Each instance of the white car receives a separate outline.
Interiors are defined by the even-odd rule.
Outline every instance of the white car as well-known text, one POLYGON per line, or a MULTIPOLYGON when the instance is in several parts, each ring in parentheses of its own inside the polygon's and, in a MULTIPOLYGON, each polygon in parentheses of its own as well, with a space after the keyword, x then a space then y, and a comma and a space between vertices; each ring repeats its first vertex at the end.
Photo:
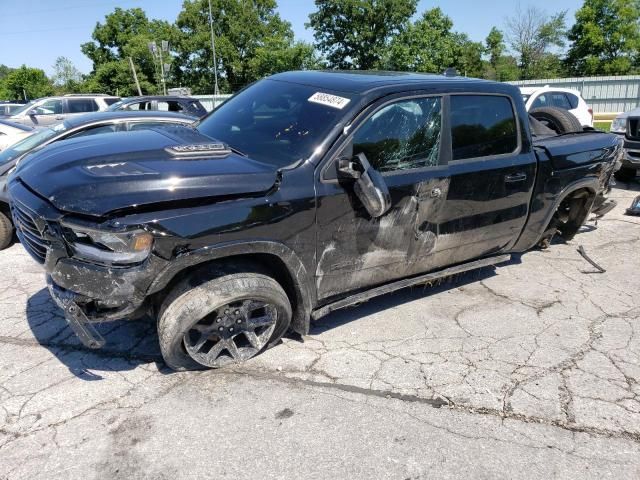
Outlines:
POLYGON ((0 119, 0 151, 1 151, 33 133, 35 129, 31 127, 13 122, 0 119))
POLYGON ((593 111, 581 96, 580 92, 576 90, 552 87, 547 85, 543 87, 520 87, 527 111, 537 108, 546 107, 555 107, 567 110, 573 114, 580 122, 582 126, 593 127, 593 111))

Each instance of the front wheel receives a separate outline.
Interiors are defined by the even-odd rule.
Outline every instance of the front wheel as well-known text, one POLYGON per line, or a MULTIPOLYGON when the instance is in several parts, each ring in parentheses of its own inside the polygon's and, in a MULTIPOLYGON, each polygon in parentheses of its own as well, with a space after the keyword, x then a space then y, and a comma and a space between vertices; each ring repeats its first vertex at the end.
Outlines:
POLYGON ((278 282, 269 276, 257 273, 234 273, 221 275, 200 283, 190 278, 177 285, 164 302, 158 323, 158 333, 162 355, 168 366, 175 370, 189 370, 205 368, 218 368, 243 362, 257 355, 281 338, 290 324, 291 316, 291 305, 285 292, 278 282))
POLYGON ((0 212, 0 250, 1 250, 9 246, 13 238, 13 225, 10 219, 4 213, 0 212))

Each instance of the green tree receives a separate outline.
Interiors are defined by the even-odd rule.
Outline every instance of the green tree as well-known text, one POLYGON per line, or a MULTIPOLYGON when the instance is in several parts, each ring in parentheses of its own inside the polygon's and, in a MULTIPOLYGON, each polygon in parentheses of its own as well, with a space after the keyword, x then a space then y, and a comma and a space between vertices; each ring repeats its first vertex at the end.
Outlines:
POLYGON ((326 57, 329 67, 343 69, 373 69, 381 66, 390 43, 409 26, 411 17, 416 12, 417 0, 316 0, 317 11, 311 14, 307 26, 313 28, 316 48, 326 57))
POLYGON ((510 81, 519 79, 519 72, 516 59, 512 56, 506 54, 507 50, 503 32, 497 28, 493 26, 485 41, 486 46, 485 51, 488 57, 488 62, 485 66, 483 77, 489 79, 501 81, 510 81))
POLYGON ((409 25, 399 34, 393 38, 386 54, 385 66, 391 70, 414 71, 440 73, 450 67, 454 67, 462 74, 470 76, 481 76, 483 71, 482 54, 484 50, 482 44, 472 41, 464 34, 453 32, 453 21, 439 8, 434 8, 424 12, 421 18, 409 25))
POLYGON ((0 64, 0 81, 2 81, 13 69, 3 64, 0 64))
POLYGON ((23 98, 30 99, 51 95, 54 93, 53 85, 50 79, 46 76, 44 71, 40 69, 27 67, 25 64, 20 67, 9 72, 0 83, 0 98, 13 99, 19 99, 23 98))
MULTIPOLYGON (((82 52, 93 61, 93 70, 87 82, 97 92, 113 93, 117 90, 130 95, 137 91, 127 58, 132 58, 136 66, 138 77, 144 93, 157 93, 161 91, 160 72, 160 61, 149 51, 149 42, 155 42, 158 46, 162 40, 168 41, 170 46, 174 46, 178 39, 177 30, 168 22, 157 20, 149 20, 141 8, 124 9, 115 8, 114 12, 106 16, 104 23, 97 23, 92 35, 93 41, 81 45, 82 52), (110 79, 109 74, 115 75, 110 79)), ((174 55, 172 51, 163 53, 163 63, 172 64, 174 55)), ((169 74, 176 68, 170 67, 169 74)))
POLYGON ((566 58, 566 64, 570 73, 577 76, 590 75, 625 75, 640 72, 640 0, 585 0, 583 5, 576 13, 576 22, 569 32, 568 38, 572 42, 566 58))
POLYGON ((561 72, 562 66, 557 55, 552 52, 553 47, 564 47, 566 36, 566 10, 550 16, 536 7, 530 7, 523 11, 518 7, 514 16, 508 18, 506 22, 508 37, 511 47, 518 57, 521 79, 527 79, 556 76, 561 72))
MULTIPOLYGON (((295 41, 290 23, 282 20, 276 11, 276 0, 211 0, 217 64, 220 88, 224 91, 234 91, 264 76, 281 71, 311 68, 317 64, 312 47, 304 43, 295 41)), ((181 83, 190 87, 197 93, 214 93, 214 75, 208 0, 186 0, 176 22, 179 33, 177 48, 179 52, 179 62, 182 68, 178 74, 181 83)))
POLYGON ((54 85, 60 93, 76 93, 80 91, 83 78, 82 74, 74 65, 71 60, 63 56, 61 56, 56 59, 54 66, 54 73, 52 80, 54 85))

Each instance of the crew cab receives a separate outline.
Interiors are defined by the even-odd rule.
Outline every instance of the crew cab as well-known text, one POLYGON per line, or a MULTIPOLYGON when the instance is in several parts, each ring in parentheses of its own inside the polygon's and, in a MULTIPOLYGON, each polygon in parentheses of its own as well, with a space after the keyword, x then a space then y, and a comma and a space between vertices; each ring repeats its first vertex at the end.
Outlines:
POLYGON ((289 329, 307 336, 312 322, 333 311, 397 289, 508 261, 512 253, 546 245, 555 233, 571 240, 592 212, 602 216, 613 205, 605 199, 611 176, 623 151, 615 135, 590 130, 558 135, 530 120, 518 88, 505 84, 457 77, 389 72, 291 72, 271 76, 242 90, 192 128, 176 126, 74 139, 44 148, 19 165, 10 178, 11 209, 23 246, 45 269, 50 292, 81 341, 95 349, 105 342, 93 325, 98 321, 136 317, 149 312, 158 319, 158 335, 163 357, 172 369, 213 368, 248 360, 276 342, 289 329))

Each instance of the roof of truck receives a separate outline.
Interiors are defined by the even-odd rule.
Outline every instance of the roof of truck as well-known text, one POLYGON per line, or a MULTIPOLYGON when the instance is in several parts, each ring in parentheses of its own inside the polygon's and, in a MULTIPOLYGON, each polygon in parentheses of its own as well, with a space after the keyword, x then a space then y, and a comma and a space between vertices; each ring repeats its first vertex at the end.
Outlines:
POLYGON ((439 75, 420 73, 380 71, 354 71, 329 70, 325 71, 296 71, 277 74, 270 77, 270 79, 308 85, 333 90, 362 94, 377 89, 395 87, 399 90, 409 87, 417 88, 422 87, 451 86, 462 87, 463 85, 468 87, 473 86, 472 90, 485 90, 492 91, 501 90, 512 93, 515 88, 511 85, 490 81, 451 75, 439 75))

